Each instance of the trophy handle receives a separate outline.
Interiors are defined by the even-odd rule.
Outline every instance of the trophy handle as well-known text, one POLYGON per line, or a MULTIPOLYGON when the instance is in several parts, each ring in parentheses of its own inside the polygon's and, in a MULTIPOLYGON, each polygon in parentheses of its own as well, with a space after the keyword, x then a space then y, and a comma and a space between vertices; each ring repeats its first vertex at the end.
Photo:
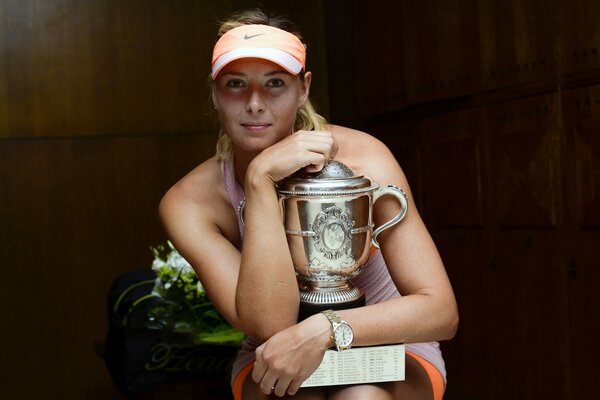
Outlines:
POLYGON ((372 236, 372 244, 375 248, 379 248, 379 244, 376 239, 379 233, 380 233, 384 230, 393 226, 402 220, 405 216, 408 210, 408 197, 402 189, 392 184, 389 184, 384 187, 381 187, 376 190, 373 195, 373 204, 382 196, 387 195, 391 195, 397 198, 401 206, 401 210, 397 215, 374 230, 372 236))

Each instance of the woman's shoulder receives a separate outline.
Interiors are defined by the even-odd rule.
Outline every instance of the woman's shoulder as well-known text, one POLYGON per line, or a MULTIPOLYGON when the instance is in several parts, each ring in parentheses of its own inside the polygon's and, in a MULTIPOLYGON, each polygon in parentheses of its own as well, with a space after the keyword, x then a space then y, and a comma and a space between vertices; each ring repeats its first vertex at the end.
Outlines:
POLYGON ((328 130, 332 132, 342 151, 360 151, 360 149, 367 150, 380 150, 383 148, 387 148, 383 142, 368 133, 354 129, 338 125, 328 125, 328 130))
POLYGON ((381 141, 375 137, 367 133, 357 130, 341 126, 331 125, 329 128, 338 144, 338 152, 335 158, 345 164, 353 171, 369 177, 372 181, 390 183, 403 187, 409 187, 403 171, 391 150, 381 141))
POLYGON ((184 176, 170 188, 164 196, 161 202, 163 206, 172 207, 176 207, 190 205, 209 204, 213 207, 224 203, 223 200, 227 198, 227 193, 224 184, 220 160, 216 157, 212 157, 200 164, 184 176))
MULTIPOLYGON (((213 191, 205 191, 206 185, 214 185, 222 182, 220 161, 215 156, 206 160, 189 172, 173 185, 169 191, 184 196, 192 196, 194 197, 205 192, 214 193, 213 191)), ((215 186, 207 186, 211 188, 215 186)))
POLYGON ((164 220, 173 219, 185 219, 187 224, 191 221, 198 226, 203 225, 216 227, 230 240, 235 240, 239 235, 237 228, 237 220, 225 186, 222 168, 222 162, 216 157, 212 157, 199 165, 183 177, 169 189, 160 202, 159 213, 164 220))
POLYGON ((362 170, 368 166, 373 164, 374 159, 382 162, 386 160, 395 163, 395 159, 385 144, 375 137, 365 132, 337 125, 329 125, 329 131, 333 133, 335 139, 338 144, 338 151, 336 158, 347 164, 352 168, 353 165, 360 168, 362 170))

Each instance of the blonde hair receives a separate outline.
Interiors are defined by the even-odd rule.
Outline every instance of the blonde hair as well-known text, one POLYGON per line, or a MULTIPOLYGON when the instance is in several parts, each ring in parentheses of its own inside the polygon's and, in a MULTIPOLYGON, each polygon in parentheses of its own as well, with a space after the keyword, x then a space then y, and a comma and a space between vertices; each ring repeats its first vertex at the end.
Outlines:
MULTIPOLYGON (((259 24, 273 26, 287 31, 294 34, 302 41, 302 37, 291 21, 279 16, 269 16, 259 9, 255 9, 234 14, 227 20, 221 23, 218 32, 218 38, 231 29, 244 25, 255 24, 259 24)), ((324 117, 318 114, 308 98, 304 105, 299 107, 294 124, 294 130, 322 130, 326 129, 327 122, 324 117)), ((216 154, 219 160, 226 159, 231 156, 231 143, 229 137, 225 134, 221 128, 216 148, 216 154)), ((304 71, 300 71, 299 79, 304 80, 304 71)), ((211 87, 213 82, 209 77, 211 87)))

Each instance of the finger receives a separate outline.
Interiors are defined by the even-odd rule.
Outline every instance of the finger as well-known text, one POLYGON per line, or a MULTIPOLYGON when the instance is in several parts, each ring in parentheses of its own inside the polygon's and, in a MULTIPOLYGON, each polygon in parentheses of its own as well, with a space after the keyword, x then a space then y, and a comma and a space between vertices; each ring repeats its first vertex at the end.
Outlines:
POLYGON ((334 135, 329 131, 322 131, 314 130, 308 131, 304 130, 300 130, 295 132, 294 131, 294 135, 301 136, 314 136, 327 137, 331 137, 334 135))
POLYGON ((334 141, 331 152, 330 153, 330 160, 335 158, 335 157, 337 154, 338 149, 338 145, 336 141, 334 141))
POLYGON ((304 144, 308 150, 312 152, 317 153, 323 154, 327 162, 335 157, 337 153, 338 149, 337 143, 332 136, 326 136, 324 137, 320 136, 312 139, 315 140, 308 141, 304 144))
POLYGON ((289 139, 301 143, 307 143, 327 145, 328 147, 332 147, 336 144, 334 138, 329 132, 306 132, 308 133, 294 135, 289 139))
POLYGON ((264 362, 263 363, 259 357, 254 363, 254 367, 252 371, 252 380, 256 383, 258 383, 262 381, 267 370, 266 365, 264 362))
POLYGON ((287 394, 291 395, 295 395, 298 391, 299 390, 302 383, 303 382, 295 379, 291 381, 289 385, 288 384, 287 394))
POLYGON ((276 388, 277 383, 277 379, 275 376, 267 374, 260 383, 259 386, 261 391, 265 394, 269 394, 273 393, 276 388))
MULTIPOLYGON (((297 157, 305 160, 307 156, 310 157, 312 153, 322 154, 325 158, 327 160, 331 159, 336 151, 337 144, 329 132, 305 132, 290 139, 293 147, 288 150, 297 157)), ((318 164, 318 162, 311 161, 311 163, 318 164)))
POLYGON ((295 140, 302 140, 319 141, 329 143, 333 143, 334 139, 333 135, 329 132, 328 132, 311 131, 300 135, 293 136, 295 140))
POLYGON ((316 172, 321 171, 324 166, 328 160, 325 155, 318 153, 310 153, 307 157, 307 163, 305 166, 305 170, 308 172, 316 172))
POLYGON ((333 152, 334 148, 334 142, 330 141, 323 141, 319 140, 313 141, 305 140, 301 140, 296 143, 296 149, 299 151, 309 151, 323 154, 329 156, 333 152))
POLYGON ((286 393, 288 390, 291 379, 287 378, 279 378, 274 386, 274 390, 273 392, 276 396, 280 397, 283 397, 286 393))
POLYGON ((258 368, 256 362, 252 372, 252 380, 256 383, 260 383, 264 376, 264 371, 262 371, 258 368))

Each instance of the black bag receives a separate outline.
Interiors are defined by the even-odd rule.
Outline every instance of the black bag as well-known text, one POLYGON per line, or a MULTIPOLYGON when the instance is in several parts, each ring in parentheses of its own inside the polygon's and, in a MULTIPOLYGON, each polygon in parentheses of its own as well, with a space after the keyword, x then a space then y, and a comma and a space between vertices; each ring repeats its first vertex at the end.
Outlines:
POLYGON ((148 311, 162 303, 162 299, 152 294, 156 275, 150 268, 128 272, 122 275, 113 283, 108 296, 108 311, 109 325, 104 354, 105 363, 118 390, 128 398, 132 398, 150 389, 156 385, 167 381, 218 380, 228 382, 231 371, 231 367, 238 349, 232 346, 196 345, 189 343, 184 336, 157 328, 152 328, 148 316, 148 311))

